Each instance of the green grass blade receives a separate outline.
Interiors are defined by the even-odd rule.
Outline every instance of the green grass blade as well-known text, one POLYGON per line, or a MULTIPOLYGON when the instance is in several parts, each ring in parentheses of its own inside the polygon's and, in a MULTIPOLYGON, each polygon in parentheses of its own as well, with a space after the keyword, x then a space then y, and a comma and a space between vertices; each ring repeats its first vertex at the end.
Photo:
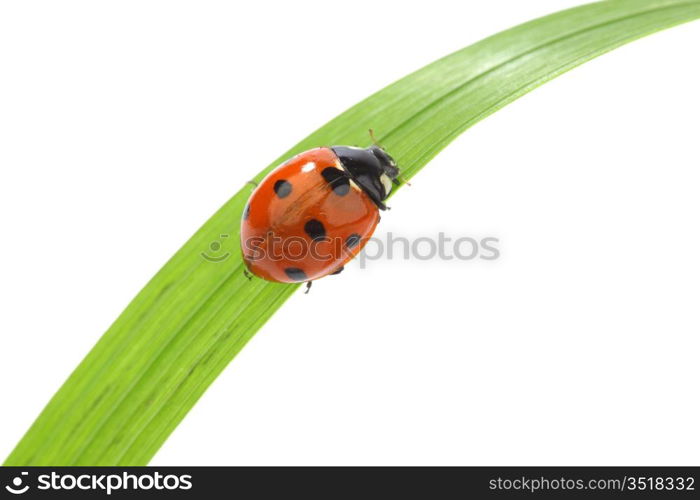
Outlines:
MULTIPOLYGON (((206 261, 199 255, 222 233, 236 240, 241 212, 253 186, 246 186, 230 199, 166 264, 128 306, 55 395, 9 457, 4 465, 145 465, 206 389, 252 336, 298 287, 245 279, 239 254, 219 264, 206 261)), ((379 139, 400 164, 409 179, 454 138, 476 122, 539 85, 596 56, 642 36, 700 17, 700 0, 609 0, 557 13, 502 32, 437 61, 379 91, 314 132, 257 175, 257 180, 286 157, 320 144, 368 144, 367 128, 375 128, 379 139)))

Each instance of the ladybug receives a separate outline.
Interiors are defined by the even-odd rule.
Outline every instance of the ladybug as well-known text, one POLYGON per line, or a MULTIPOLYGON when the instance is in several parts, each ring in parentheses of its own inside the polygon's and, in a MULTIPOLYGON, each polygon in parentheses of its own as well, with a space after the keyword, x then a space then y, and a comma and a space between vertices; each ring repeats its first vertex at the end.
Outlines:
POLYGON ((398 181, 399 169, 393 159, 378 144, 365 148, 339 146, 315 148, 295 156, 269 173, 253 191, 243 213, 240 233, 243 258, 249 272, 268 281, 284 283, 307 282, 307 292, 312 281, 328 275, 340 273, 346 263, 359 253, 373 233, 380 219, 379 211, 387 208, 384 202, 398 181))

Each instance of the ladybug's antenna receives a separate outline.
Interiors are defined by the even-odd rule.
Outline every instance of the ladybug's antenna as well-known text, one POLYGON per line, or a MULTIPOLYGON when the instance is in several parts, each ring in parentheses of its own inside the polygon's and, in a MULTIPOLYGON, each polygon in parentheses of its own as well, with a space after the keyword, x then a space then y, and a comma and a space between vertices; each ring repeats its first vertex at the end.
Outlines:
POLYGON ((371 127, 369 130, 369 134, 373 144, 383 149, 383 147, 377 140, 375 136, 374 131, 371 127))

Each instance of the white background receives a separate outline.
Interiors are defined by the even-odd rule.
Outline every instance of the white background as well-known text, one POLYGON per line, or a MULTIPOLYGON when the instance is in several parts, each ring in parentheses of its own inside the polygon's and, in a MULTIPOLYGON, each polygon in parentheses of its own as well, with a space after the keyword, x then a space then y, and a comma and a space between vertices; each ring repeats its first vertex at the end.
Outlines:
MULTIPOLYGON (((700 23, 690 23, 625 46, 547 84, 469 130, 428 165, 393 201, 378 230, 408 236, 447 234, 499 237, 502 257, 494 262, 382 261, 317 283, 310 295, 295 294, 217 380, 152 461, 153 465, 329 464, 698 464, 700 405, 697 398, 700 282, 700 151, 698 147, 700 23)), ((551 1, 447 2, 423 2, 79 2, 3 2, 0 7, 0 239, 0 390, 0 458, 4 458, 61 383, 135 294, 194 231, 249 178, 296 141, 365 96, 433 60, 498 31, 579 2, 551 1), (313 69, 340 66, 347 60, 361 70, 320 78, 313 69)))

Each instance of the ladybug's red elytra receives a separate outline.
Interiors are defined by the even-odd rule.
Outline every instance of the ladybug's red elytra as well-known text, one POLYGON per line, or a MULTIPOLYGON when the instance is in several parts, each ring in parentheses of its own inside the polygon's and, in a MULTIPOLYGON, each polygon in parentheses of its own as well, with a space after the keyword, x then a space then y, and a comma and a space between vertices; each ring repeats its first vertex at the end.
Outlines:
POLYGON ((380 219, 379 210, 386 210, 384 202, 390 193, 394 184, 398 185, 399 170, 394 160, 377 144, 366 148, 343 146, 321 147, 304 152, 292 158, 269 173, 252 193, 244 210, 241 226, 241 244, 244 261, 250 273, 269 281, 287 283, 311 282, 327 275, 341 273, 344 265, 360 252, 373 233, 380 219))

